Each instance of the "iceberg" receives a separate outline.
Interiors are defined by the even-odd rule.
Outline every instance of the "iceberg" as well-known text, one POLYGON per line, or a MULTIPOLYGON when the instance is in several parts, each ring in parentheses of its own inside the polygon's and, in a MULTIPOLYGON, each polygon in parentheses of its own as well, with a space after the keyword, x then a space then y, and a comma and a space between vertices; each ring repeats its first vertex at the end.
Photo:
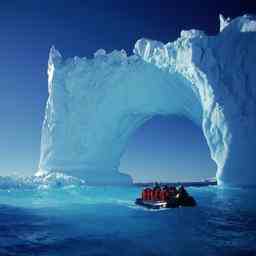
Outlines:
POLYGON ((98 50, 92 59, 76 57, 64 60, 59 51, 52 47, 50 51, 48 65, 48 89, 49 93, 42 130, 41 151, 38 176, 53 172, 59 172, 83 179, 89 184, 132 184, 131 176, 118 172, 120 159, 133 132, 155 115, 177 115, 184 116, 200 126, 208 144, 211 157, 217 164, 216 176, 219 184, 243 185, 255 184, 256 176, 254 169, 256 162, 255 152, 256 144, 256 74, 255 70, 256 58, 256 16, 246 15, 230 20, 220 15, 220 32, 214 36, 209 36, 198 30, 182 31, 180 37, 174 42, 164 43, 143 38, 136 42, 133 55, 128 56, 124 50, 108 53, 103 49, 98 50))

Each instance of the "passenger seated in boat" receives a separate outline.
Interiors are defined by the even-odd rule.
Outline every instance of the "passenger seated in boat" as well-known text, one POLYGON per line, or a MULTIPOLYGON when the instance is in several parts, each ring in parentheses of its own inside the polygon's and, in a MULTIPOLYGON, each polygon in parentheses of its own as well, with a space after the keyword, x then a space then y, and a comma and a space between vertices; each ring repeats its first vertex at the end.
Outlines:
POLYGON ((145 188, 142 193, 142 200, 152 200, 152 189, 150 188, 145 188))
POLYGON ((161 187, 158 185, 154 187, 153 190, 152 196, 153 196, 152 200, 157 201, 161 200, 161 187))
POLYGON ((148 187, 143 190, 142 193, 142 197, 141 195, 142 200, 147 201, 168 201, 173 199, 175 198, 179 199, 178 198, 182 199, 187 197, 189 195, 183 186, 181 186, 178 191, 177 188, 174 186, 168 186, 166 185, 161 188, 159 184, 157 183, 156 182, 153 188, 153 189, 148 187))
POLYGON ((152 188, 152 193, 151 200, 156 201, 161 199, 157 199, 160 198, 160 193, 161 189, 160 185, 156 182, 154 185, 153 190, 152 188))
POLYGON ((147 198, 148 200, 152 200, 153 194, 153 190, 150 188, 148 188, 147 193, 147 198))

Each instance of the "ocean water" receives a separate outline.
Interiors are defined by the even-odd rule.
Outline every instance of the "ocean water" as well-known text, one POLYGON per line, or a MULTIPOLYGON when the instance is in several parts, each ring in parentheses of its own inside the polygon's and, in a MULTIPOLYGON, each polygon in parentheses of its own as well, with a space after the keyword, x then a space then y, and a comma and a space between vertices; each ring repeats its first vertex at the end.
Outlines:
POLYGON ((120 255, 124 256, 129 255, 163 256, 178 255, 213 255, 242 256, 256 255, 256 189, 250 188, 237 189, 216 187, 192 188, 188 189, 198 202, 198 206, 194 208, 184 208, 157 210, 148 210, 134 205, 134 201, 140 192, 140 187, 91 187, 74 185, 57 188, 7 188, 0 190, 0 255, 7 256, 15 255, 24 256, 34 255, 39 256, 80 256, 91 255, 95 256, 120 255))

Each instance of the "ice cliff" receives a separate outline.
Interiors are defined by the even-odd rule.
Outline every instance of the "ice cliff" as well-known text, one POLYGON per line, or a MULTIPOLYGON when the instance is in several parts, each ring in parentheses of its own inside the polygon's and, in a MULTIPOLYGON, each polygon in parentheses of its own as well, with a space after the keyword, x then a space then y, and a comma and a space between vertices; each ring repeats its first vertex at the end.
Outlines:
POLYGON ((131 182, 131 178, 127 175, 118 172, 119 162, 130 137, 137 128, 155 115, 181 115, 185 116, 200 126, 208 144, 211 156, 217 165, 216 175, 219 182, 238 185, 245 184, 255 184, 256 174, 254 168, 256 164, 255 150, 256 146, 256 65, 256 16, 245 15, 231 21, 220 15, 220 33, 215 36, 207 36, 204 32, 196 30, 182 31, 180 37, 176 41, 165 44, 147 39, 141 39, 136 42, 133 56, 127 56, 124 50, 112 52, 108 54, 102 49, 96 52, 93 59, 75 57, 64 61, 59 52, 53 46, 50 51, 48 66, 48 80, 49 96, 46 107, 45 118, 42 129, 41 154, 38 175, 43 173, 56 171, 84 179, 89 183, 96 184, 126 184, 131 182))

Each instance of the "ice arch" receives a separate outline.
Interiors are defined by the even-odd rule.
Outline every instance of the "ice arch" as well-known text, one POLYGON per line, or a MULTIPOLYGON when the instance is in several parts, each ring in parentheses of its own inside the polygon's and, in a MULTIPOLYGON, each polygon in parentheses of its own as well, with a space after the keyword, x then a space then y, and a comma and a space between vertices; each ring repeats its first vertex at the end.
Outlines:
POLYGON ((64 61, 59 53, 55 48, 51 48, 48 65, 49 98, 47 102, 45 118, 42 130, 41 155, 38 174, 51 171, 60 171, 74 176, 83 178, 90 183, 105 184, 120 184, 132 182, 130 177, 118 172, 119 161, 129 138, 135 129, 156 114, 169 115, 182 115, 192 120, 200 126, 206 138, 212 158, 217 163, 217 175, 218 181, 234 184, 246 184, 255 182, 256 175, 253 169, 256 163, 254 153, 256 142, 254 133, 256 126, 255 117, 256 91, 255 87, 256 75, 255 69, 256 51, 256 19, 252 16, 245 15, 232 21, 226 20, 221 16, 221 32, 216 36, 210 37, 198 30, 182 31, 181 36, 175 42, 164 44, 160 42, 144 39, 137 41, 134 50, 134 55, 127 57, 125 51, 115 51, 109 54, 102 50, 96 51, 94 59, 75 58, 64 61))

